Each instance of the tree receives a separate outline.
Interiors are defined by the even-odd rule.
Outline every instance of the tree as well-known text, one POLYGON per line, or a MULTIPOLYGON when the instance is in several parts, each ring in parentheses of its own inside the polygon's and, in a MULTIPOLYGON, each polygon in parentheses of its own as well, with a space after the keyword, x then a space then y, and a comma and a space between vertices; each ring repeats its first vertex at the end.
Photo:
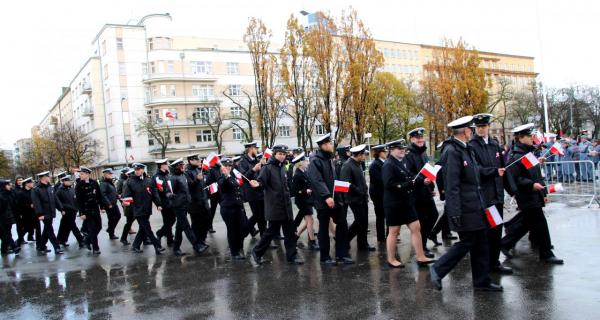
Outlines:
POLYGON ((506 144, 507 138, 506 131, 507 121, 510 120, 510 115, 509 104, 514 97, 515 93, 510 81, 506 78, 502 77, 497 79, 495 88, 496 90, 490 96, 493 101, 489 104, 486 111, 495 115, 494 121, 498 122, 500 124, 502 132, 502 142, 506 144))
POLYGON ((171 141, 171 128, 165 123, 160 119, 156 120, 151 117, 147 116, 138 118, 136 128, 136 132, 141 135, 144 134, 148 135, 148 137, 153 139, 158 145, 158 148, 163 159, 166 158, 166 152, 171 141))
POLYGON ((12 165, 5 155, 4 152, 0 152, 0 177, 8 177, 13 175, 12 165))
POLYGON ((72 122, 68 123, 56 128, 53 132, 50 133, 48 139, 53 141, 54 148, 62 162, 63 168, 66 170, 72 167, 78 167, 84 165, 91 165, 98 156, 98 150, 100 147, 100 142, 85 133, 80 129, 76 127, 72 122))
POLYGON ((208 109, 209 107, 211 112, 202 113, 200 119, 202 123, 208 125, 214 135, 217 149, 217 153, 222 153, 223 143, 223 135, 227 130, 231 129, 232 125, 223 117, 221 108, 220 104, 216 104, 218 105, 207 107, 208 109))
POLYGON ((21 160, 22 162, 22 173, 33 176, 38 173, 45 171, 49 171, 53 173, 59 168, 61 167, 61 160, 59 155, 55 146, 55 141, 39 135, 34 135, 32 138, 31 148, 24 152, 21 160))
POLYGON ((239 108, 239 112, 233 113, 227 118, 230 120, 232 126, 240 129, 244 136, 244 141, 249 142, 254 141, 254 135, 253 131, 255 114, 254 113, 252 99, 250 95, 246 90, 241 90, 245 97, 245 103, 239 98, 235 98, 228 94, 227 90, 223 90, 223 95, 229 99, 233 104, 239 108))
POLYGON ((586 113, 587 117, 592 123, 594 127, 593 137, 598 139, 598 131, 600 128, 600 91, 598 87, 584 87, 582 91, 584 92, 583 98, 586 102, 588 106, 586 109, 586 113))

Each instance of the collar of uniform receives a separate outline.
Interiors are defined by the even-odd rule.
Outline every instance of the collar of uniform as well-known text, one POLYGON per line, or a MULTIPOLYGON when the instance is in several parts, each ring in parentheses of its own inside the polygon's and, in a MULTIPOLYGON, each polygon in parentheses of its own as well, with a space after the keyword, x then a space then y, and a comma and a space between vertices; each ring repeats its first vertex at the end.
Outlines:
POLYGON ((452 140, 455 141, 456 144, 462 146, 464 148, 468 147, 467 146, 466 142, 462 142, 464 141, 458 139, 454 137, 452 137, 452 140))

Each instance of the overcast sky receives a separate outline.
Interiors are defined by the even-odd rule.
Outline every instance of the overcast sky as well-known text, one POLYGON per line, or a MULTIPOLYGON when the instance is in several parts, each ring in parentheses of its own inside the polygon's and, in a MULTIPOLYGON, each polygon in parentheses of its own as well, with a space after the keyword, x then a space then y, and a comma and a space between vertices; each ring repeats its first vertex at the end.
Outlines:
POLYGON ((39 122, 58 97, 62 86, 67 86, 91 52, 90 43, 104 23, 134 23, 144 14, 169 12, 173 17, 172 27, 175 35, 193 35, 202 37, 241 38, 249 16, 261 17, 272 30, 277 43, 283 38, 285 23, 290 14, 302 10, 313 12, 319 10, 328 11, 336 15, 349 6, 353 6, 377 39, 430 44, 440 44, 442 37, 456 39, 460 36, 480 50, 534 56, 537 72, 541 73, 542 80, 553 86, 576 84, 600 84, 598 74, 600 67, 598 33, 600 29, 600 2, 580 0, 558 0, 554 1, 526 0, 484 1, 479 0, 371 1, 299 1, 230 1, 226 0, 204 1, 163 0, 43 1, 20 1, 3 2, 0 29, 2 45, 0 52, 0 91, 2 114, 0 118, 0 146, 10 148, 15 140, 29 136, 31 127, 39 122))

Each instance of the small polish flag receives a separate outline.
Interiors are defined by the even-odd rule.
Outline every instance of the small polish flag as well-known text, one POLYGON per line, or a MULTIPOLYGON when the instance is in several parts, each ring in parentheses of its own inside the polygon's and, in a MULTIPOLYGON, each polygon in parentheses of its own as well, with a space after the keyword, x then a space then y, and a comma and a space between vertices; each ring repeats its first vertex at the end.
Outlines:
POLYGON ((492 206, 490 207, 485 209, 486 216, 491 228, 493 228, 503 223, 503 220, 499 213, 499 212, 496 206, 492 206))
POLYGON ((545 142, 545 139, 544 134, 543 134, 537 130, 534 134, 534 140, 536 145, 537 145, 541 144, 545 142))
POLYGON ((238 170, 234 168, 233 171, 233 172, 237 179, 238 183, 240 186, 243 185, 244 181, 243 180, 243 176, 238 170))
POLYGON ((334 192, 340 192, 345 193, 349 192, 350 184, 350 183, 345 181, 335 180, 334 183, 334 192))
POLYGON ((264 151, 263 156, 266 159, 272 158, 271 157, 273 153, 273 151, 269 148, 268 148, 264 151))
POLYGON ((122 198, 121 201, 124 203, 130 204, 134 202, 132 197, 124 197, 126 198, 122 198))
POLYGON ((564 156, 564 151, 562 147, 559 142, 556 142, 551 146, 550 151, 552 154, 557 155, 564 156))
POLYGON ((531 152, 530 152, 523 156, 520 161, 524 165, 526 169, 530 169, 540 163, 539 162, 536 156, 531 152))
POLYGON ((158 177, 156 177, 156 185, 158 189, 158 190, 162 192, 163 190, 163 181, 158 177))
POLYGON ((564 187, 563 187, 562 183, 558 183, 556 184, 552 184, 549 186, 548 187, 548 192, 551 193, 559 193, 564 191, 564 187))
POLYGON ((173 189, 172 184, 170 180, 167 181, 171 194, 172 192, 173 194, 173 189))
POLYGON ((204 159, 202 163, 202 170, 204 171, 208 171, 210 168, 210 166, 207 160, 208 159, 204 159))
POLYGON ((210 153, 206 159, 206 160, 211 168, 213 166, 220 160, 217 154, 215 153, 210 153))
POLYGON ((218 185, 216 182, 209 185, 209 190, 210 194, 214 194, 214 193, 218 192, 218 185))
POLYGON ((419 173, 421 173, 427 178, 432 181, 435 181, 436 179, 437 174, 441 168, 441 166, 439 165, 432 166, 431 164, 427 163, 426 163, 419 173))

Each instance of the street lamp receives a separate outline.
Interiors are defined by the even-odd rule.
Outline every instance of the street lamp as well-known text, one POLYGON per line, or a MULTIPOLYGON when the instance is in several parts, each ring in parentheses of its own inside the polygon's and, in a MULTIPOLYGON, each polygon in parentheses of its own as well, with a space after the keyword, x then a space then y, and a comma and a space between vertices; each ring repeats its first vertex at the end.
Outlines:
POLYGON ((172 18, 170 14, 169 13, 166 13, 162 14, 149 14, 141 18, 139 22, 135 25, 139 26, 143 26, 143 24, 145 20, 150 18, 159 17, 167 18, 172 21, 172 18))
POLYGON ((372 133, 366 133, 365 132, 364 137, 367 138, 367 142, 369 147, 368 160, 370 164, 372 160, 371 158, 371 154, 370 150, 371 150, 370 138, 372 137, 372 133))

